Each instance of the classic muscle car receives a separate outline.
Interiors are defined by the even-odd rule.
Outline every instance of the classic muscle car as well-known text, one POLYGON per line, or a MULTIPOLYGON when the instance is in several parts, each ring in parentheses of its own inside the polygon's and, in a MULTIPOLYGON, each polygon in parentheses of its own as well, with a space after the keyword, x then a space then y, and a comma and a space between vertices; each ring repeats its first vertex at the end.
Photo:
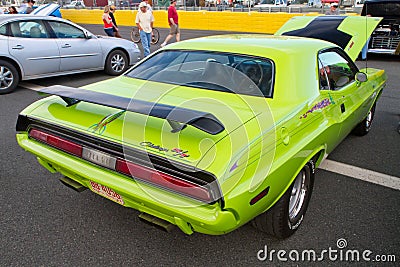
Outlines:
MULTIPOLYGON (((225 234, 251 221, 256 228, 279 238, 285 238, 294 233, 302 223, 312 193, 315 170, 323 159, 352 131, 362 136, 370 130, 376 104, 387 79, 384 70, 370 68, 359 70, 353 62, 366 40, 364 25, 365 17, 307 17, 292 19, 275 36, 238 34, 208 37, 183 41, 166 46, 143 60, 120 77, 78 88, 54 86, 43 89, 42 93, 53 95, 35 102, 20 113, 16 128, 18 142, 22 148, 36 155, 40 164, 53 173, 62 173, 62 183, 78 191, 89 189, 119 204, 140 211, 142 219, 166 229, 175 224, 185 233, 225 234), (338 44, 317 39, 319 25, 325 25, 323 35, 333 39, 340 36, 338 44), (312 38, 288 36, 304 34, 302 28, 314 29, 312 38)), ((379 18, 368 18, 369 34, 379 22, 379 18)))

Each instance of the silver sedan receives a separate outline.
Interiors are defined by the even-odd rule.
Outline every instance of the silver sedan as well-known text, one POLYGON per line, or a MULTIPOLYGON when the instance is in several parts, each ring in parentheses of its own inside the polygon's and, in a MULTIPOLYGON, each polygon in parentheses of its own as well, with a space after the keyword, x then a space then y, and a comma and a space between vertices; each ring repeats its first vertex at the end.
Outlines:
POLYGON ((0 15, 0 94, 8 93, 15 89, 20 81, 39 78, 99 70, 103 70, 110 75, 118 75, 122 73, 131 65, 138 61, 140 57, 140 51, 135 43, 124 39, 102 36, 96 36, 85 29, 69 21, 59 18, 47 16, 13 15, 0 15))

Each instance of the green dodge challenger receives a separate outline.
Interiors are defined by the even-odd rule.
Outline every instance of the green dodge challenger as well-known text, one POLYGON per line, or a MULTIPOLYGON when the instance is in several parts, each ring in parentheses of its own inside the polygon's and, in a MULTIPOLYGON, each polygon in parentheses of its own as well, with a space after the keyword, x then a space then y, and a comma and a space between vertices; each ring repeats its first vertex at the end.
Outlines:
POLYGON ((285 238, 296 232, 303 220, 311 197, 316 167, 351 132, 364 136, 370 129, 377 101, 386 83, 385 71, 371 68, 359 70, 353 62, 381 18, 368 17, 322 16, 317 17, 296 17, 283 26, 274 36, 235 34, 194 39, 168 45, 144 59, 120 77, 78 88, 55 86, 45 88, 41 92, 51 95, 32 104, 20 113, 16 126, 18 143, 21 147, 37 156, 39 163, 52 173, 61 173, 64 184, 78 191, 89 189, 121 205, 138 210, 142 219, 167 230, 174 225, 187 234, 197 232, 216 235, 228 233, 251 221, 256 228, 279 238, 285 238))

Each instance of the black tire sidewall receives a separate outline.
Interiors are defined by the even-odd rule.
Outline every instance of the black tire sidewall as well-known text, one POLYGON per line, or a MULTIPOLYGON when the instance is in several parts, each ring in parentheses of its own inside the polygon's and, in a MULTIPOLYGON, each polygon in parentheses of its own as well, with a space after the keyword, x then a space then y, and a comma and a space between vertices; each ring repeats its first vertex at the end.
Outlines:
POLYGON ((124 52, 120 50, 114 50, 107 56, 105 64, 105 70, 107 74, 115 76, 119 75, 123 73, 128 69, 129 65, 128 58, 124 52), (116 54, 120 54, 124 59, 125 63, 124 69, 123 70, 119 72, 115 72, 112 67, 111 60, 116 54))
POLYGON ((3 66, 9 69, 12 73, 13 77, 13 81, 10 86, 6 89, 0 89, 0 94, 6 94, 11 92, 16 88, 18 84, 20 79, 19 74, 17 70, 14 65, 6 61, 2 60, 0 60, 0 67, 3 66))
POLYGON ((294 180, 292 183, 287 192, 286 206, 287 206, 286 212, 287 224, 288 228, 287 230, 293 233, 294 231, 298 229, 302 222, 304 218, 304 216, 307 210, 309 202, 310 201, 313 189, 314 180, 314 176, 315 170, 314 163, 311 161, 306 164, 301 171, 302 173, 304 170, 307 179, 308 187, 304 201, 302 206, 297 216, 291 221, 289 218, 289 210, 290 194, 294 185, 294 180))

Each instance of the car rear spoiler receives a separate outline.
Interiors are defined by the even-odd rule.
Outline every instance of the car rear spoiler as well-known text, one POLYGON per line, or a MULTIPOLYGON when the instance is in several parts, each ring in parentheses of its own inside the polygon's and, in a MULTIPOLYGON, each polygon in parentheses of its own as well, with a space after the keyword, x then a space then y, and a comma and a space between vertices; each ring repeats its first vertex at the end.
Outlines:
POLYGON ((67 107, 74 105, 82 101, 90 103, 97 104, 132 112, 159 118, 166 119, 172 128, 172 132, 178 132, 185 128, 188 124, 210 134, 215 135, 221 132, 225 129, 224 126, 213 114, 195 110, 158 103, 149 102, 141 100, 128 98, 82 89, 58 85, 54 85, 40 90, 39 93, 42 93, 60 96, 67 105, 67 107))

